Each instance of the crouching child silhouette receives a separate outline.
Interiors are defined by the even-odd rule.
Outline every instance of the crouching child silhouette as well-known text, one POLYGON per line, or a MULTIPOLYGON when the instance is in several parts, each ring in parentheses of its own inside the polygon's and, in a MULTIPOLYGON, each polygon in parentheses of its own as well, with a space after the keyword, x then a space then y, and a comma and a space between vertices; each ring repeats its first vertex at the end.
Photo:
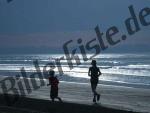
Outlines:
POLYGON ((55 99, 58 99, 61 103, 62 101, 60 97, 58 97, 58 87, 59 81, 55 75, 54 77, 55 73, 53 70, 50 70, 49 73, 49 79, 48 77, 49 81, 49 85, 48 83, 47 86, 51 85, 50 93, 50 97, 52 100, 53 103, 55 99))

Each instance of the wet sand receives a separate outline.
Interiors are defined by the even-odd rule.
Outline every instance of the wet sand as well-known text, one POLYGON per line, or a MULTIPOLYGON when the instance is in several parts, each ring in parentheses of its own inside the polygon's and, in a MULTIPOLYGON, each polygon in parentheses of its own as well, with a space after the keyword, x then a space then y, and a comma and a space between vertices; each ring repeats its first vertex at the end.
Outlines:
POLYGON ((65 82, 61 81, 59 85, 59 95, 62 99, 64 103, 61 103, 57 102, 53 103, 50 101, 49 94, 50 88, 46 86, 44 86, 28 95, 25 97, 21 97, 14 105, 9 107, 9 108, 6 107, 6 103, 4 98, 2 94, 0 97, 0 110, 5 110, 9 113, 7 110, 14 111, 14 113, 18 113, 16 112, 20 110, 25 110, 26 112, 38 111, 40 113, 44 112, 49 113, 71 113, 69 112, 76 113, 84 113, 82 112, 89 113, 99 113, 97 112, 104 113, 118 113, 135 112, 150 113, 150 90, 148 89, 136 88, 120 86, 110 85, 99 84, 97 88, 97 90, 101 95, 100 101, 96 104, 93 104, 92 100, 92 96, 93 96, 91 91, 90 84, 86 83, 81 83, 65 82))

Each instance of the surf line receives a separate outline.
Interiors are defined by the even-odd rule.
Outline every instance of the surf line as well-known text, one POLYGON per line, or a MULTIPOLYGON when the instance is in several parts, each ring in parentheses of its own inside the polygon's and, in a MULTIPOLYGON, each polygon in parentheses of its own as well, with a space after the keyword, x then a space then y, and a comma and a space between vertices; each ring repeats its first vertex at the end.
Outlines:
MULTIPOLYGON (((73 60, 76 61, 76 65, 80 65, 81 63, 79 56, 75 53, 77 53, 77 49, 81 53, 83 61, 85 61, 89 60, 93 58, 97 55, 101 53, 100 52, 105 50, 112 46, 113 46, 127 39, 127 36, 130 36, 136 33, 141 30, 139 22, 142 26, 146 26, 150 25, 150 21, 148 21, 148 16, 150 16, 150 8, 148 7, 146 7, 140 10, 141 11, 137 14, 135 13, 133 5, 131 5, 127 8, 129 9, 130 17, 126 19, 125 20, 123 25, 124 25, 126 29, 128 34, 120 34, 118 27, 115 26, 111 26, 105 33, 106 38, 104 41, 104 36, 103 38, 104 33, 100 31, 98 24, 95 28, 96 36, 98 37, 91 39, 93 40, 88 41, 84 46, 83 41, 80 37, 77 41, 77 47, 70 52, 69 49, 71 49, 73 47, 68 45, 73 43, 73 40, 70 40, 63 44, 63 48, 65 56, 55 59, 55 61, 54 62, 50 62, 45 65, 43 69, 43 74, 42 71, 40 69, 39 65, 38 60, 33 61, 33 64, 36 70, 37 71, 33 73, 29 76, 33 79, 27 79, 28 76, 27 75, 24 67, 23 66, 20 70, 21 74, 20 76, 19 74, 14 77, 7 77, 4 79, 0 81, 2 92, 5 96, 5 98, 6 102, 10 104, 12 102, 8 95, 9 93, 10 92, 11 92, 19 98, 19 95, 21 95, 25 96, 26 94, 25 89, 27 89, 27 94, 30 94, 33 90, 37 90, 41 87, 46 85, 45 84, 44 80, 47 76, 48 73, 47 68, 54 69, 57 67, 58 69, 59 74, 61 75, 63 74, 63 70, 61 64, 61 60, 65 60, 66 58, 70 70, 74 68, 73 60), (91 56, 88 59, 87 55, 87 51, 95 51, 95 53, 91 56), (38 84, 35 78, 37 78, 38 77, 40 81, 40 84, 38 84), (23 83, 20 79, 22 76, 25 86, 24 88, 23 83), (116 35, 120 35, 120 38, 116 39, 116 35), (7 83, 10 83, 9 88, 7 84, 7 83), (97 44, 92 44, 95 43, 97 44), (31 81, 31 85, 30 83, 31 81), (17 84, 17 88, 16 86, 17 84)), ((12 100, 16 100, 16 98, 12 100)))

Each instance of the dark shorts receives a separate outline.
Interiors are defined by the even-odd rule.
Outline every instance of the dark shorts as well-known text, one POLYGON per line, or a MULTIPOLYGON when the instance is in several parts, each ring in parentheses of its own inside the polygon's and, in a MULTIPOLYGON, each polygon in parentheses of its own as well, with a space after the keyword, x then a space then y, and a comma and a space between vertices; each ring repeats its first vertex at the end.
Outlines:
POLYGON ((91 84, 98 84, 98 79, 90 79, 91 84))
POLYGON ((53 100, 55 98, 58 97, 58 88, 55 88, 51 87, 50 96, 53 100))

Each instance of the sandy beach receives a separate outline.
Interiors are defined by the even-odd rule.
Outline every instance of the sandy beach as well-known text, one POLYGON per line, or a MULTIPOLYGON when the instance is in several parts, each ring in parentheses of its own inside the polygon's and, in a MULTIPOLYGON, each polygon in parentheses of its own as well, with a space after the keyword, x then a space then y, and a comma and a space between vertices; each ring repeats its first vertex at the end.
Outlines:
POLYGON ((71 113, 69 112, 76 113, 108 113, 134 113, 136 112, 122 110, 114 109, 106 107, 99 105, 91 105, 81 104, 66 102, 53 102, 53 103, 47 100, 37 99, 30 98, 20 97, 19 101, 12 106, 3 106, 1 103, 0 108, 0 113, 71 113))
MULTIPOLYGON (((128 112, 130 111, 135 112, 150 113, 150 103, 149 105, 150 99, 150 89, 136 88, 120 86, 110 85, 99 84, 97 90, 101 95, 100 101, 95 105, 92 101, 92 94, 91 90, 90 85, 89 83, 83 83, 67 82, 61 81, 59 85, 59 96, 63 99, 63 103, 56 102, 56 104, 51 103, 49 95, 50 88, 48 86, 44 86, 35 91, 34 91, 30 94, 26 96, 26 98, 23 97, 18 99, 20 100, 13 105, 13 108, 11 107, 10 109, 16 109, 14 108, 21 109, 29 109, 34 111, 49 112, 51 112, 46 110, 51 109, 52 113, 57 113, 52 109, 58 107, 59 111, 55 110, 60 113, 61 106, 66 106, 65 111, 63 109, 62 112, 69 112, 66 108, 69 108, 69 110, 73 110, 69 107, 74 106, 76 106, 76 112, 82 112, 82 107, 84 112, 87 112, 85 108, 92 109, 95 111, 93 112, 98 112, 98 110, 103 111, 107 110, 111 113, 110 111, 112 110, 112 113, 116 113, 119 110, 123 110, 124 112, 128 112), (42 108, 43 106, 47 107, 49 108, 42 108), (34 106, 41 106, 39 107, 35 107, 34 109, 34 106), (53 105, 53 107, 50 106, 53 105)), ((2 95, 1 98, 1 106, 1 110, 6 108, 4 100, 2 95)))

